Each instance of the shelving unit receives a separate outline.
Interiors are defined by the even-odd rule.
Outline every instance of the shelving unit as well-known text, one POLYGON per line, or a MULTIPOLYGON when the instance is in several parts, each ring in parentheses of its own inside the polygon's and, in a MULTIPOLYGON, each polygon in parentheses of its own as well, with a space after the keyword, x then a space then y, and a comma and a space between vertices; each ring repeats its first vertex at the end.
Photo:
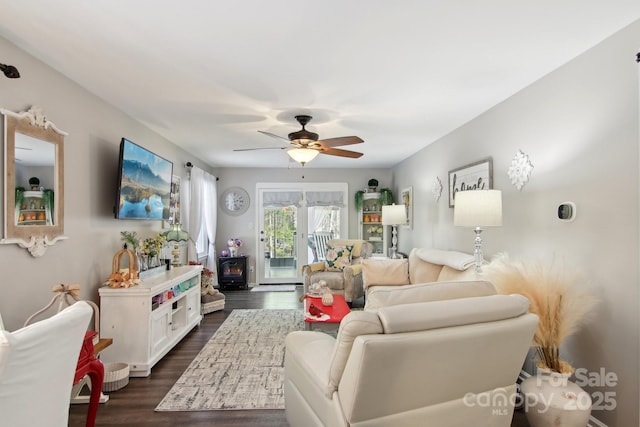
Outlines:
POLYGON ((114 288, 104 287, 99 289, 101 308, 100 326, 101 333, 113 338, 113 344, 102 352, 101 357, 104 363, 117 362, 129 363, 131 377, 144 377, 149 375, 152 367, 178 343, 187 333, 201 322, 200 275, 202 265, 177 267, 142 281, 139 285, 128 288, 114 288))
POLYGON ((23 199, 17 213, 16 224, 20 226, 35 225, 47 225, 50 213, 47 210, 44 203, 43 195, 43 191, 25 191, 23 195, 23 199))
POLYGON ((382 206, 380 202, 380 193, 376 192, 374 193, 367 193, 363 194, 363 200, 362 207, 359 212, 359 238, 369 242, 373 245, 373 256, 378 257, 386 257, 389 246, 388 231, 388 227, 382 225, 382 206))

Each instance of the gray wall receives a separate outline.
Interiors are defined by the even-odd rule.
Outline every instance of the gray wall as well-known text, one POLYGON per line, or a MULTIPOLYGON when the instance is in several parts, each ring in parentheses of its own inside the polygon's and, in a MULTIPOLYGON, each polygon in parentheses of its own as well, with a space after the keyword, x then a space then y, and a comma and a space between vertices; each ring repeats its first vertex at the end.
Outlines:
POLYGON ((486 229, 483 234, 485 258, 503 250, 513 257, 549 260, 553 258, 584 275, 601 300, 595 320, 564 345, 564 356, 576 367, 584 367, 596 372, 602 368, 617 374, 620 383, 612 389, 601 387, 591 389, 595 393, 613 390, 617 404, 616 411, 594 411, 594 415, 611 426, 638 426, 639 331, 638 304, 638 254, 639 158, 638 64, 634 61, 640 42, 640 22, 636 23, 400 164, 393 169, 396 189, 413 185, 415 206, 413 231, 399 229, 399 247, 405 252, 414 247, 431 247, 473 252, 473 230, 453 227, 453 209, 448 207, 448 171, 487 157, 493 157, 494 187, 503 191, 503 227, 486 229), (511 183, 506 172, 518 148, 528 154, 535 165, 530 181, 520 192, 511 183), (574 201, 578 207, 575 222, 563 223, 555 218, 557 205, 565 201, 574 201), (439 203, 435 202, 431 192, 432 184, 438 176, 445 187, 439 203))
POLYGON ((141 237, 147 237, 163 230, 161 221, 114 220, 113 207, 115 203, 119 145, 121 137, 125 136, 174 162, 174 174, 186 177, 184 163, 188 160, 207 170, 211 169, 173 144, 88 92, 76 84, 22 51, 0 37, 0 46, 3 62, 17 66, 21 74, 21 79, 0 78, 0 107, 15 111, 22 111, 35 104, 43 107, 45 115, 61 129, 69 133, 65 140, 64 178, 65 234, 69 239, 52 245, 43 257, 35 258, 16 245, 0 245, 0 310, 7 329, 16 329, 33 313, 47 304, 53 295, 50 288, 58 283, 81 285, 81 298, 98 301, 97 289, 111 273, 112 256, 121 248, 120 230, 137 231, 141 237))

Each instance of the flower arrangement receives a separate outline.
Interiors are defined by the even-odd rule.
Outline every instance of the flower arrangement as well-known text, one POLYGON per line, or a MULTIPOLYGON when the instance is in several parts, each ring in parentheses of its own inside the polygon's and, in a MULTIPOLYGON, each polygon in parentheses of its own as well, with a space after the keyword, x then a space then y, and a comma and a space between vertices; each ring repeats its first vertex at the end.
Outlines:
POLYGON ((237 248, 241 247, 243 243, 242 240, 241 240, 237 238, 229 238, 227 242, 228 247, 231 248, 233 247, 237 248))
POLYGON ((141 253, 148 256, 153 257, 159 254, 163 246, 166 241, 166 237, 161 234, 157 234, 156 236, 144 239, 141 243, 141 253))
POLYGON ((581 277, 574 272, 569 272, 556 262, 547 267, 541 261, 510 261, 506 254, 500 254, 483 270, 484 276, 493 283, 499 293, 506 294, 516 293, 526 296, 530 302, 529 311, 539 316, 539 322, 533 338, 533 344, 536 348, 538 359, 538 367, 561 373, 573 373, 573 366, 560 358, 560 346, 567 337, 573 334, 587 321, 597 303, 597 299, 590 291, 579 285, 582 281, 581 277))

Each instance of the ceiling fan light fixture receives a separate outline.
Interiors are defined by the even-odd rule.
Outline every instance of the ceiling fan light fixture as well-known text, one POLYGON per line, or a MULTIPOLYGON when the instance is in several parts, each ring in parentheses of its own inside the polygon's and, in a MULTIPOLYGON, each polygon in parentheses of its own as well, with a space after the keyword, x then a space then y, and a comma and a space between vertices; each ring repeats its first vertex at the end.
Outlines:
POLYGON ((319 151, 313 149, 305 148, 294 148, 287 150, 288 155, 294 160, 300 163, 304 166, 304 164, 314 159, 319 153, 319 151))

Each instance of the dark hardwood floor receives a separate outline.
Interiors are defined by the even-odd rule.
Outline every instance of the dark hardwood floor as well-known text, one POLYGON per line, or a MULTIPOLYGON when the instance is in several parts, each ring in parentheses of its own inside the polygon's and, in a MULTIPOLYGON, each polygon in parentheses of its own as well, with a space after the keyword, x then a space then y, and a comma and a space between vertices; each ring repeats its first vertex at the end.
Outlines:
MULTIPOLYGON (((244 290, 225 290, 226 302, 224 310, 205 315, 201 325, 193 330, 158 363, 153 367, 151 375, 145 378, 131 378, 127 386, 109 394, 109 401, 100 405, 95 426, 147 426, 151 427, 180 426, 214 426, 218 427, 239 426, 283 427, 288 426, 283 410, 218 411, 168 412, 157 412, 153 410, 233 309, 249 308, 280 309, 297 309, 302 307, 299 298, 303 290, 298 286, 297 292, 252 292, 244 290)), ((75 404, 70 407, 69 427, 84 427, 86 420, 87 404, 75 404)), ((511 427, 530 427, 522 413, 516 411, 511 427)), ((355 306, 362 305, 362 301, 358 301, 355 306)), ((38 404, 34 402, 34 411, 38 404)))

